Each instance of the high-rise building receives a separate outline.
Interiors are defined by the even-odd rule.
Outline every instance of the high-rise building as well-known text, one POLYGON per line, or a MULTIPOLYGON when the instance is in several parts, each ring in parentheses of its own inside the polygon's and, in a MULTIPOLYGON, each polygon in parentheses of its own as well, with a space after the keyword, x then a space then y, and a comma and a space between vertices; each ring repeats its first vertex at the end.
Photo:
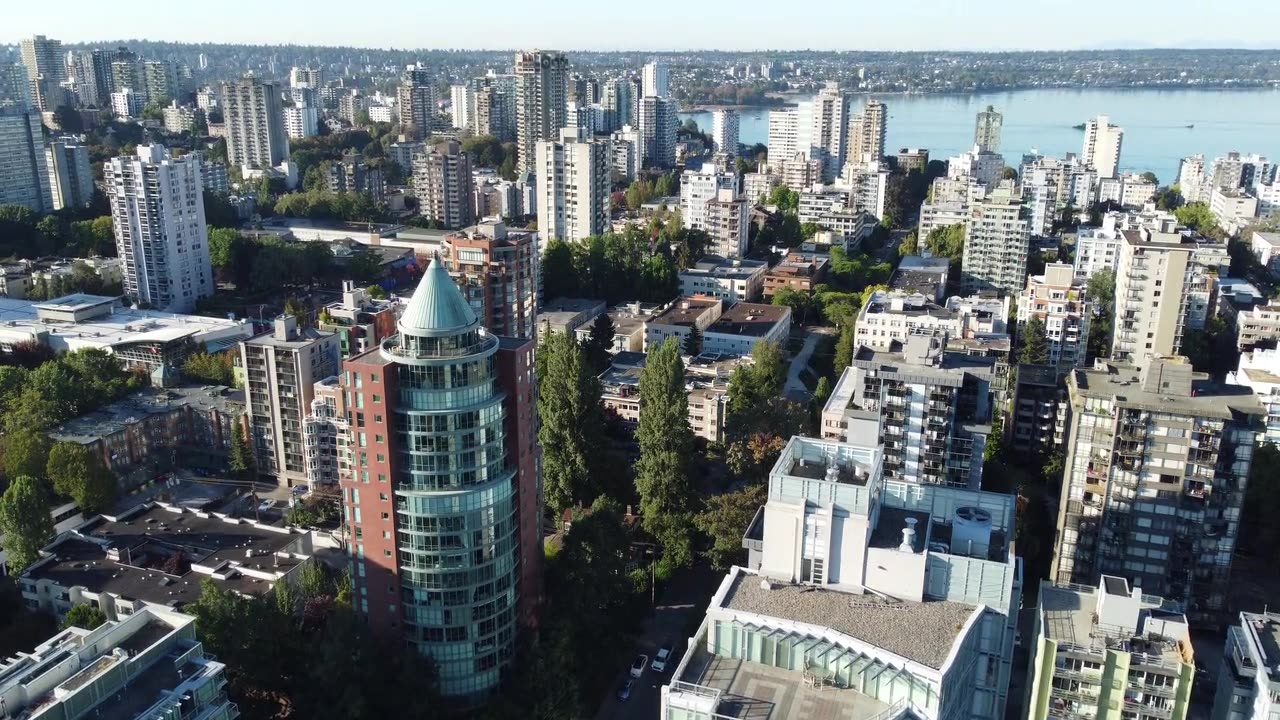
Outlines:
POLYGON ((94 68, 93 55, 86 52, 70 52, 67 57, 66 70, 68 78, 68 83, 74 90, 78 104, 83 107, 100 107, 104 95, 100 93, 94 68))
POLYGON ((178 80, 174 64, 167 61, 147 60, 141 63, 139 71, 141 75, 143 104, 165 105, 172 101, 177 95, 178 80))
POLYGON ((644 97, 669 98, 669 71, 665 63, 655 60, 644 65, 642 75, 642 91, 644 97))
POLYGON ((320 117, 316 91, 308 85, 305 84, 291 88, 289 93, 292 101, 292 106, 283 108, 283 117, 286 133, 289 138, 304 138, 313 136, 317 134, 320 117))
POLYGON ((1110 118, 1106 115, 1100 115, 1085 122, 1085 130, 1081 158, 1084 165, 1095 170, 1100 178, 1112 178, 1118 175, 1123 135, 1123 129, 1110 123, 1110 118))
POLYGON ((1048 350, 1048 363, 1065 371, 1075 366, 1085 366, 1087 358, 1087 344, 1092 308, 1087 298, 1087 282, 1075 279, 1072 265, 1061 263, 1048 263, 1042 275, 1029 275, 1026 287, 1017 300, 1018 325, 1025 327, 1032 317, 1040 318, 1044 326, 1048 350))
POLYGON ((1014 496, 908 482, 884 472, 889 455, 873 443, 827 441, 796 436, 785 446, 769 474, 768 503, 756 514, 742 541, 749 551, 747 567, 733 567, 710 600, 705 619, 671 670, 671 682, 660 691, 662 720, 741 716, 743 707, 769 707, 788 717, 896 718, 996 720, 1005 716, 1023 574, 1011 540, 1015 535, 1014 496))
POLYGON ((452 140, 439 143, 431 150, 415 157, 413 180, 423 214, 448 230, 465 227, 474 221, 472 168, 470 156, 461 150, 461 144, 452 140))
POLYGON ((299 327, 295 316, 285 314, 275 319, 272 331, 240 342, 241 367, 244 372, 250 434, 259 472, 274 476, 291 486, 308 482, 307 451, 304 430, 311 408, 316 383, 338 373, 341 359, 338 336, 334 333, 299 327))
POLYGON ((935 298, 910 290, 875 290, 859 310, 854 339, 855 345, 880 350, 891 350, 900 348, 912 334, 945 332, 951 342, 983 338, 1008 342, 1008 330, 1006 321, 1010 314, 1011 298, 996 298, 992 296, 950 297, 942 304, 935 302, 935 298))
POLYGON ((606 115, 606 125, 612 132, 628 125, 634 125, 636 121, 637 97, 634 91, 634 80, 630 78, 612 78, 604 83, 602 91, 602 102, 606 115))
POLYGON ((738 112, 731 109, 718 109, 713 112, 713 117, 711 137, 714 151, 734 155, 738 155, 740 121, 738 112))
POLYGON ((289 83, 291 88, 298 88, 303 87, 318 91, 323 85, 323 71, 319 68, 301 67, 295 66, 290 69, 290 76, 289 83))
POLYGON ((439 101, 434 80, 427 70, 409 69, 403 74, 401 83, 397 88, 397 102, 402 126, 406 127, 406 132, 421 140, 429 138, 436 125, 439 112, 439 101))
POLYGON ((349 477, 351 473, 350 424, 347 401, 338 374, 317 381, 313 387, 313 399, 303 427, 306 458, 307 482, 311 489, 324 488, 338 488, 342 477, 349 477))
POLYGON ((874 99, 868 99, 861 114, 853 115, 849 121, 848 158, 852 161, 863 163, 883 160, 885 149, 887 122, 887 107, 884 103, 874 99))
POLYGON ((451 102, 450 106, 451 118, 454 128, 463 129, 469 129, 472 123, 471 110, 473 106, 469 85, 452 85, 450 89, 450 96, 451 102))
POLYGON ((1120 716, 1186 720, 1191 702, 1191 684, 1197 670, 1186 616, 1167 600, 1144 592, 1145 588, 1131 585, 1126 575, 1104 575, 1089 585, 1057 585, 1041 582, 1033 636, 1028 720, 1047 720, 1051 718, 1120 716))
POLYGON ((737 176, 733 170, 720 167, 713 163, 704 163, 699 170, 685 170, 680 177, 680 209, 683 227, 693 229, 706 229, 706 204, 718 197, 721 189, 737 190, 737 176))
POLYGON ((642 166, 669 167, 676 163, 676 138, 679 122, 674 103, 665 99, 654 97, 644 97, 639 100, 638 107, 639 122, 638 129, 640 135, 642 166))
POLYGON ((92 65, 96 84, 101 102, 106 103, 109 95, 119 89, 115 85, 116 80, 114 67, 114 63, 118 61, 126 61, 130 63, 136 63, 137 55, 122 46, 112 50, 105 50, 97 49, 92 51, 92 65))
POLYGON ((1162 595, 1178 604, 1194 623, 1223 623, 1232 560, 1251 461, 1264 410, 1254 395, 1220 389, 1195 372, 1185 357, 1150 357, 1136 366, 1111 363, 1067 374, 1070 422, 1055 550, 1049 577, 1057 583, 1095 584, 1103 575, 1120 575, 1149 593, 1162 595))
POLYGON ((973 143, 979 151, 998 154, 1000 150, 1000 146, 1003 118, 1002 114, 996 111, 993 105, 988 105, 985 110, 977 113, 973 143))
POLYGON ((139 145, 134 156, 119 156, 104 164, 104 182, 110 204, 118 255, 124 262, 124 292, 136 302, 169 312, 190 312, 199 299, 213 295, 214 288, 204 209, 199 157, 173 158, 161 145, 139 145))
MULTIPOLYGON (((810 144, 818 151, 823 162, 823 176, 828 179, 838 174, 844 165, 848 152, 854 149, 850 142, 849 133, 854 126, 850 123, 849 95, 840 89, 837 82, 831 81, 826 83, 816 96, 810 105, 812 126, 810 136, 810 144)), ((803 152, 806 148, 798 147, 796 152, 803 152)))
POLYGON ((354 460, 342 483, 345 518, 351 543, 354 608, 379 634, 399 636, 436 662, 440 692, 451 697, 481 696, 495 688, 514 657, 517 625, 534 625, 540 596, 541 509, 533 363, 534 340, 499 338, 486 329, 438 260, 433 260, 398 323, 398 333, 375 349, 345 361, 342 384, 360 410, 349 431, 362 441, 350 443, 354 460))
POLYGON ((1190 231, 1178 230, 1167 223, 1161 230, 1147 226, 1123 232, 1116 275, 1115 318, 1111 357, 1117 360, 1135 363, 1146 357, 1174 355, 1182 352, 1184 335, 1187 330, 1203 329, 1209 317, 1214 313, 1213 298, 1216 294, 1218 278, 1228 276, 1230 261, 1226 243, 1215 242, 1190 231))
POLYGON ((42 35, 37 35, 29 39, 23 39, 20 43, 22 64, 26 67, 32 90, 32 99, 37 108, 44 112, 52 112, 66 101, 62 84, 66 80, 65 63, 61 41, 48 38, 42 35))
POLYGON ((606 140, 595 140, 582 129, 562 129, 558 141, 540 141, 537 146, 537 160, 534 172, 537 181, 539 231, 545 238, 578 241, 608 231, 610 216, 610 143, 606 140))
POLYGON ((1180 194, 1186 203, 1199 202, 1204 199, 1204 187, 1207 180, 1206 175, 1205 158, 1203 154, 1197 154, 1181 159, 1177 183, 1180 194))
POLYGON ((516 77, 512 75, 490 74, 471 80, 469 97, 472 105, 469 115, 476 135, 491 135, 505 142, 514 140, 516 136, 516 77))
POLYGON ((7 106, 13 106, 20 110, 25 110, 33 107, 31 95, 31 85, 25 66, 20 63, 0 61, 0 107, 7 106))
POLYGON ((886 163, 875 161, 857 163, 852 160, 843 167, 839 183, 849 191, 845 209, 868 213, 875 217, 877 221, 885 217, 890 173, 886 163))
POLYGON ((277 166, 287 158, 289 153, 288 137, 285 131, 281 91, 277 83, 260 81, 250 75, 237 81, 221 83, 221 91, 229 164, 252 169, 262 170, 277 166))
POLYGON ((516 87, 516 121, 517 167, 520 172, 531 171, 536 163, 537 142, 557 139, 560 128, 566 127, 566 113, 569 91, 569 61, 561 51, 519 51, 515 55, 516 87))
POLYGON ((899 351, 878 350, 864 346, 857 348, 851 366, 845 369, 822 412, 822 437, 848 441, 860 438, 878 438, 885 458, 884 477, 914 483, 939 484, 976 489, 980 487, 986 437, 990 434, 993 411, 992 384, 997 374, 997 360, 947 350, 948 332, 922 330, 907 336, 899 351))
POLYGON ((611 158, 611 164, 614 177, 629 183, 640 175, 642 162, 641 151, 642 144, 638 131, 632 126, 628 124, 614 130, 610 138, 611 158))
POLYGON ((43 145, 43 132, 40 113, 31 107, 15 105, 0 105, 0 205, 20 205, 38 213, 52 210, 47 165, 43 145))
POLYGON ((1217 677, 1217 687, 1211 717, 1215 720, 1266 720, 1276 713, 1280 713, 1280 699, 1274 690, 1280 681, 1280 615, 1274 613, 1241 612, 1236 622, 1229 627, 1217 677))
POLYGON ((1027 273, 1027 260, 1030 250, 1029 218, 1021 200, 1008 193, 998 192, 971 203, 969 217, 966 227, 962 266, 962 293, 969 295, 991 290, 1010 295, 1016 294, 1023 289, 1027 273))
POLYGON ((510 229, 501 221, 485 220, 474 226, 446 236, 441 251, 442 260, 467 301, 486 328, 506 336, 526 338, 535 337, 539 283, 539 258, 536 233, 510 229))
POLYGON ((705 216, 703 228, 709 240, 706 252, 728 259, 736 259, 745 257, 748 250, 750 203, 733 188, 720 188, 715 197, 705 203, 705 216))
POLYGON ((45 150, 50 184, 51 203, 50 207, 54 210, 66 208, 87 208, 93 199, 94 185, 88 147, 77 137, 60 137, 50 142, 45 150))
POLYGON ((130 53, 121 56, 114 60, 110 64, 112 94, 128 90, 134 94, 138 100, 139 106, 146 105, 141 100, 144 96, 145 87, 142 78, 141 65, 136 58, 130 53))
POLYGON ((338 337, 341 356, 345 358, 376 348, 381 341, 395 332, 395 307, 392 301, 374 299, 364 287, 359 287, 355 281, 343 280, 341 299, 326 305, 320 314, 317 326, 320 330, 335 333, 338 337))

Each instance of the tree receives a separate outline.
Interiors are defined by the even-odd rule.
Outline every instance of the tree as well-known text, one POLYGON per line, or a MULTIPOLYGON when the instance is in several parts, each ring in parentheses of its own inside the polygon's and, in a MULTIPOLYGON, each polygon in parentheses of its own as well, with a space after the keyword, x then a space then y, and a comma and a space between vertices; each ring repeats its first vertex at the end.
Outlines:
POLYGON ((703 533, 710 537, 712 543, 706 554, 713 567, 724 572, 732 566, 742 564, 745 559, 745 553, 742 546, 743 536, 757 512, 767 499, 767 485, 758 482, 737 491, 713 496, 708 499, 707 508, 696 517, 696 524, 703 533))
POLYGON ((345 266, 348 277, 359 282, 366 282, 378 279, 383 275, 382 259, 376 252, 368 248, 361 247, 348 258, 345 266))
POLYGON ((798 210, 799 193, 790 189, 785 185, 778 185, 771 192, 768 198, 767 205, 774 205, 778 207, 779 211, 785 215, 794 216, 798 210))
POLYGON ((841 374, 843 370, 851 365, 853 357, 856 351, 855 330, 852 322, 841 326, 840 333, 836 346, 833 366, 836 373, 841 374))
POLYGON ((1240 545, 1260 554, 1264 560, 1273 565, 1280 560, 1280 524, 1273 521, 1280 510, 1280 482, 1275 473, 1275 468, 1280 467, 1280 447, 1271 442, 1263 442, 1255 449, 1250 467, 1240 531, 1240 545))
POLYGON ((252 450, 245 435, 245 430, 238 421, 233 421, 231 442, 228 462, 228 466, 233 477, 239 480, 248 480, 252 478, 256 463, 252 450))
POLYGON ((191 379, 217 385, 231 386, 235 384, 234 370, 232 358, 230 352, 210 353, 202 351, 190 354, 182 366, 183 373, 191 379))
POLYGON ((1205 202, 1196 202, 1183 205, 1174 210, 1178 223, 1214 239, 1223 239, 1226 235, 1219 226, 1216 217, 1205 202))
POLYGON ((947 257, 954 265, 962 261, 965 236, 965 224, 955 224, 950 226, 935 228, 929 232, 925 239, 925 246, 935 257, 947 257))
POLYGON ((1037 315, 1032 315, 1022 328, 1020 340, 1021 344, 1019 359, 1019 364, 1048 364, 1050 357, 1046 329, 1043 320, 1037 315))
POLYGON ((599 379, 587 362, 583 350, 570 333, 550 333, 541 346, 537 358, 538 382, 539 442, 543 448, 544 492, 548 507, 556 514, 578 503, 591 502, 599 493, 598 479, 592 475, 599 470, 597 459, 603 445, 604 414, 599 379))
POLYGON ((54 122, 62 132, 70 134, 81 134, 84 130, 83 119, 78 110, 76 110, 74 106, 64 104, 57 107, 54 112, 54 122))
POLYGON ((73 605, 67 613, 62 624, 62 629, 76 627, 88 630, 96 629, 107 621, 106 617, 96 606, 86 603, 73 605))
POLYGON ((1108 268, 1095 273, 1089 278, 1086 288, 1086 296, 1098 309, 1091 321, 1087 341, 1088 354, 1092 358, 1105 357, 1109 355, 1112 342, 1112 334, 1114 326, 1115 304, 1115 272, 1108 268))
MULTIPOLYGON (((819 378, 812 397, 810 401, 810 410, 811 420, 813 427, 816 431, 820 431, 820 419, 822 411, 831 395, 833 390, 832 385, 832 380, 828 377, 824 376, 819 378)), ((815 432, 815 435, 820 433, 815 432)))
POLYGON ((611 362, 611 357, 616 331, 614 323, 607 311, 596 317, 591 327, 590 334, 584 349, 586 354, 587 363, 597 375, 607 369, 611 362))
POLYGON ((640 419, 636 435, 640 456, 635 465, 636 484, 647 529, 663 515, 686 512, 695 505, 696 500, 690 475, 690 461, 693 454, 694 436, 688 422, 688 401, 683 363, 676 338, 668 338, 663 344, 650 351, 639 382, 640 419))
POLYGON ((41 549, 54 538, 54 530, 46 491, 35 478, 27 476, 12 477, 9 487, 0 498, 0 532, 3 536, 4 549, 8 555, 9 574, 17 575, 39 559, 41 549))
POLYGON ((703 342, 703 333, 695 326, 690 328, 690 332, 685 337, 681 349, 684 355, 695 356, 701 354, 703 342))
POLYGON ((1140 177, 1147 182, 1157 186, 1159 183, 1158 177, 1151 171, 1146 171, 1141 174, 1140 177))
POLYGON ((548 242, 542 261, 543 295, 548 298, 576 297, 579 293, 579 281, 574 268, 573 250, 569 244, 560 239, 554 239, 548 242))
POLYGON ((284 312, 285 314, 293 317, 297 322, 297 326, 300 328, 308 327, 311 323, 310 315, 305 305, 296 296, 291 296, 285 301, 284 312))
POLYGON ((49 452, 46 473, 58 495, 71 498, 84 514, 89 515, 108 509, 115 499, 118 491, 118 481, 98 455, 84 446, 63 442, 55 444, 49 452))
POLYGON ((918 231, 913 229, 907 233, 898 248, 900 256, 919 255, 918 231))
POLYGON ((366 290, 371 298, 380 300, 384 300, 388 297, 386 291, 379 285, 374 284, 367 287, 366 290))
POLYGON ((772 305, 782 307, 791 307, 793 320, 802 326, 806 324, 810 313, 813 307, 813 300, 807 292, 798 291, 790 287, 782 287, 775 291, 771 301, 772 305))
POLYGON ((35 478, 46 478, 46 465, 52 443, 44 433, 34 429, 20 427, 10 431, 4 436, 3 443, 4 456, 3 465, 6 477, 13 478, 20 476, 29 476, 35 478))

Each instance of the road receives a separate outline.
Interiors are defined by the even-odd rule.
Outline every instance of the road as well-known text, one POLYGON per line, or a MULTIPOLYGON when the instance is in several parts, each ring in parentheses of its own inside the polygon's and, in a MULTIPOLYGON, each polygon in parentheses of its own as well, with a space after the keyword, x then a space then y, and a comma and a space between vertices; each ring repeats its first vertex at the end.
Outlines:
POLYGON ((784 388, 784 394, 789 397, 803 400, 808 398, 809 392, 800 378, 801 373, 808 365, 817 343, 819 334, 811 330, 806 330, 806 335, 804 343, 800 351, 792 361, 788 371, 788 376, 784 388))
POLYGON ((697 566, 673 578, 659 599, 655 612, 647 619, 636 647, 636 654, 643 653, 652 659, 660 647, 669 643, 675 650, 664 673, 658 674, 647 667, 640 679, 635 681, 630 698, 621 702, 617 697, 617 692, 627 676, 628 668, 620 666, 616 680, 595 716, 596 720, 652 720, 660 715, 660 688, 671 681, 671 675, 684 653, 689 637, 685 636, 688 627, 704 615, 706 606, 723 576, 704 566, 697 566))

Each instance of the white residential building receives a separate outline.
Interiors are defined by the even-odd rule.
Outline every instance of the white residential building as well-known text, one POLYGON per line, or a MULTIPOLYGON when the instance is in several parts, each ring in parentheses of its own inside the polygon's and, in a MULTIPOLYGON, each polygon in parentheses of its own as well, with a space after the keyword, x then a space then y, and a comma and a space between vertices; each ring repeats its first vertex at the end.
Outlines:
POLYGON ((691 267, 680 272, 680 293, 684 296, 701 295, 720 299, 729 304, 755 301, 760 297, 764 284, 764 278, 769 269, 768 262, 736 258, 732 259, 715 255, 708 255, 700 259, 691 267))
POLYGON ((1118 177, 1103 177, 1098 182, 1097 201, 1102 202, 1113 202, 1128 208, 1141 208, 1154 201, 1157 190, 1157 184, 1141 176, 1133 173, 1127 173, 1118 177))
POLYGON ((769 196, 775 187, 783 183, 782 177, 778 174, 763 172, 745 173, 743 177, 743 195, 751 204, 762 204, 769 196))
POLYGON ((996 193, 972 204, 966 228, 962 265, 962 293, 969 294, 992 290, 1007 294, 1017 294, 1024 287, 1030 243, 1029 221, 1021 200, 1004 193, 996 193))
POLYGON ((1273 275, 1280 275, 1280 232, 1271 232, 1253 231, 1249 237, 1250 249, 1259 262, 1263 266, 1273 275))
POLYGON ((1248 310, 1242 310, 1236 315, 1237 335, 1237 347, 1242 353, 1263 343, 1272 344, 1268 341, 1280 340, 1280 304, 1273 304, 1269 303, 1256 306, 1248 310))
POLYGON ((1215 186, 1209 193, 1209 208, 1221 228, 1229 234, 1234 234, 1253 221, 1258 215, 1259 198, 1237 189, 1224 189, 1215 186))
POLYGON ((717 193, 716 197, 706 202, 704 230, 709 238, 708 251, 728 258, 744 258, 748 251, 750 204, 732 188, 720 188, 717 193))
POLYGON ((1007 319, 1010 313, 1011 298, 953 296, 940 305, 933 297, 911 292, 891 290, 876 290, 860 309, 855 329, 855 344, 879 350, 888 350, 904 345, 909 337, 920 332, 945 332, 949 339, 1007 336, 1007 319))
POLYGON ((976 114, 974 138, 973 142, 979 152, 988 153, 999 153, 1003 118, 1002 114, 996 111, 992 105, 988 105, 986 109, 976 114))
POLYGON ((869 213, 879 220, 884 218, 886 208, 887 192, 890 174, 887 167, 878 161, 870 161, 863 163, 849 162, 841 173, 840 184, 848 188, 847 209, 869 213))
POLYGON ((314 107, 305 107, 294 106, 283 108, 283 120, 286 134, 289 138, 298 139, 315 136, 318 132, 319 110, 314 107))
POLYGON ((642 142, 638 130, 627 123, 611 134, 610 141, 611 170, 622 180, 629 183, 639 175, 642 168, 642 142))
POLYGON ((538 142, 535 171, 537 179, 539 232, 544 238, 579 241, 607 231, 610 215, 610 145, 608 141, 593 139, 580 129, 575 130, 561 129, 559 140, 538 142))
POLYGON ((968 224, 970 214, 970 209, 967 202, 927 202, 922 204, 919 215, 919 222, 917 234, 919 242, 923 245, 924 241, 931 232, 936 229, 968 224))
POLYGON ((716 320, 703 331, 702 351, 706 353, 717 353, 728 356, 749 357, 756 345, 762 342, 782 346, 790 335, 792 311, 790 307, 740 302, 724 310, 716 320))
POLYGON ((518 162, 518 172, 530 171, 535 167, 537 142, 556 140, 561 128, 565 127, 568 99, 569 65, 567 57, 562 52, 544 51, 523 51, 515 53, 515 121, 518 162))
POLYGON ((1122 232, 1123 242, 1116 277, 1115 308, 1116 315, 1111 358, 1136 364, 1146 358, 1179 355, 1182 351, 1182 342, 1185 330, 1202 329, 1214 310, 1212 300, 1216 292, 1218 278, 1227 277, 1230 264, 1226 243, 1218 243, 1188 231, 1163 232, 1144 227, 1122 232))
POLYGON ((768 707, 791 717, 897 718, 999 720, 1005 713, 1022 585, 1021 567, 1010 540, 1015 534, 1014 496, 913 483, 888 476, 886 452, 874 443, 818 440, 796 436, 786 445, 770 473, 768 503, 756 515, 742 540, 749 553, 747 567, 733 567, 711 599, 705 618, 661 692, 661 720, 739 716, 745 707, 768 707))
POLYGON ((861 114, 849 114, 846 158, 852 162, 863 163, 884 161, 885 142, 887 125, 887 107, 883 102, 873 99, 867 99, 861 114))
POLYGON ((1086 297, 1087 282, 1075 279, 1072 266, 1064 263, 1049 263, 1042 275, 1029 275, 1026 288, 1017 300, 1018 325, 1025 327, 1032 317, 1038 317, 1044 324, 1049 354, 1048 363, 1063 370, 1085 365, 1087 357, 1087 342, 1092 309, 1086 297))
POLYGON ((640 138, 641 161, 643 166, 670 167, 676 163, 676 137, 679 123, 676 106, 673 101, 656 97, 643 97, 637 103, 637 127, 640 138))
POLYGON ((1123 129, 1111 124, 1109 116, 1100 115, 1085 123, 1084 137, 1081 158, 1085 165, 1097 171, 1099 178, 1112 178, 1118 176, 1122 142, 1124 133, 1123 129))
POLYGON ((1254 348, 1250 350, 1243 350, 1239 358, 1239 368, 1226 376, 1229 384, 1246 387, 1258 398, 1265 412, 1263 432, 1267 441, 1280 444, 1280 348, 1254 348))
POLYGON ((471 129, 472 120, 470 112, 474 102, 470 96, 472 91, 468 85, 452 85, 450 91, 451 102, 450 107, 452 126, 459 129, 471 129))
POLYGON ((1216 680, 1217 686, 1211 717, 1215 720, 1267 720, 1280 712, 1280 655, 1280 615, 1272 613, 1241 612, 1237 622, 1229 627, 1216 680))
POLYGON ((1181 160, 1177 182, 1180 193, 1186 203, 1199 202, 1204 199, 1204 188, 1206 181, 1205 157, 1202 153, 1186 157, 1181 160))
POLYGON ((989 189, 994 188, 1001 179, 1005 166, 1005 162, 1003 156, 993 153, 980 151, 976 148, 948 159, 948 177, 954 179, 970 179, 989 189))
POLYGON ((735 190, 737 185, 737 176, 732 170, 720 167, 713 163, 705 163, 699 170, 685 170, 680 177, 680 209, 683 227, 693 229, 704 229, 706 225, 707 203, 717 198, 721 189, 735 190))
POLYGON ((739 129, 740 121, 738 112, 731 109, 717 109, 713 111, 711 136, 715 152, 721 152, 737 156, 739 143, 739 129))
POLYGON ((288 138, 284 126, 284 118, 281 90, 277 83, 260 81, 250 75, 237 81, 222 83, 221 88, 226 134, 228 163, 247 169, 264 170, 275 167, 288 158, 289 152, 288 138))
POLYGON ((201 298, 213 296, 214 288, 204 209, 199 156, 172 158, 162 145, 138 146, 135 156, 119 156, 104 164, 104 182, 110 204, 118 255, 125 263, 124 287, 126 294, 139 303, 170 312, 189 312, 201 298))
POLYGON ((669 98, 669 71, 665 63, 655 60, 644 65, 642 73, 642 92, 644 97, 669 98))

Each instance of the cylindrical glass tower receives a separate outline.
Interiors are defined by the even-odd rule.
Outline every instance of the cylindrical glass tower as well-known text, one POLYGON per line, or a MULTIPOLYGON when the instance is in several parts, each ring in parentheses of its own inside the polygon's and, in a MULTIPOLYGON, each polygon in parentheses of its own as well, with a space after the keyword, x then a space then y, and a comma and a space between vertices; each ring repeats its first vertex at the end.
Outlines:
POLYGON ((406 638, 438 663, 440 690, 450 696, 480 696, 498 685, 501 668, 512 658, 517 621, 518 573, 517 502, 514 464, 508 457, 504 427, 504 394, 497 384, 494 359, 500 342, 484 328, 438 260, 433 260, 398 325, 399 334, 382 342, 381 356, 395 365, 396 389, 390 410, 392 467, 396 504, 396 546, 399 570, 402 613, 406 638))

